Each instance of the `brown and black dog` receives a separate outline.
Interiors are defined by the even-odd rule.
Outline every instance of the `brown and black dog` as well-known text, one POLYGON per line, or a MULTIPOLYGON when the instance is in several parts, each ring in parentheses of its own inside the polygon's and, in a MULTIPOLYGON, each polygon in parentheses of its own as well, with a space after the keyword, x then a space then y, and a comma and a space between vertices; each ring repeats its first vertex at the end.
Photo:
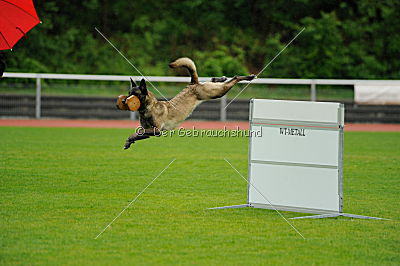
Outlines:
POLYGON ((144 129, 131 135, 126 141, 124 149, 128 149, 135 141, 148 138, 151 136, 160 136, 160 131, 167 130, 172 130, 179 126, 193 111, 200 103, 207 100, 219 98, 225 95, 234 85, 240 81, 245 80, 249 81, 255 78, 255 75, 245 76, 236 76, 226 82, 226 78, 217 78, 210 82, 199 83, 195 64, 190 58, 180 58, 169 64, 170 68, 176 68, 181 67, 185 68, 189 71, 191 78, 191 82, 182 91, 169 101, 161 101, 157 100, 153 93, 147 90, 145 79, 142 79, 139 86, 131 79, 132 88, 128 96, 134 95, 138 97, 140 101, 140 106, 138 110, 141 127, 144 129))

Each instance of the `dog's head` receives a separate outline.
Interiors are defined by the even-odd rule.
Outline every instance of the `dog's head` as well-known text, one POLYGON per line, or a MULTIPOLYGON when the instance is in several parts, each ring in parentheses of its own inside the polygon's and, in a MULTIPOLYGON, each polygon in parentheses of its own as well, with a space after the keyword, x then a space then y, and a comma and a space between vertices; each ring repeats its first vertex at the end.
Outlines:
POLYGON ((138 87, 137 84, 131 79, 130 79, 132 87, 129 92, 129 96, 128 97, 133 95, 138 97, 141 104, 141 106, 145 106, 146 102, 146 99, 149 95, 146 85, 145 79, 144 78, 140 81, 140 85, 138 87))

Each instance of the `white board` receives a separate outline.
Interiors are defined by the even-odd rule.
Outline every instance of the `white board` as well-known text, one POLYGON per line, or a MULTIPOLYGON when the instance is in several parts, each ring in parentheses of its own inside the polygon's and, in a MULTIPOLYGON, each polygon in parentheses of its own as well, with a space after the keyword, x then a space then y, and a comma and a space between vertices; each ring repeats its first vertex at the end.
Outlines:
POLYGON ((274 127, 266 125, 253 125, 252 129, 267 137, 254 137, 251 142, 252 160, 287 162, 294 162, 298 163, 327 165, 338 166, 338 151, 339 131, 322 130, 318 130, 301 127, 294 127, 284 126, 274 127), (287 135, 286 133, 292 129, 300 129, 300 131, 296 131, 292 133, 298 132, 301 136, 295 135, 287 135), (313 145, 316 143, 320 143, 320 145, 313 145))
POLYGON ((339 197, 337 173, 336 169, 319 168, 263 164, 251 164, 251 170, 253 177, 252 183, 254 187, 250 185, 249 200, 252 204, 266 204, 266 198, 275 206, 280 206, 335 211, 339 211, 339 197), (262 192, 263 196, 254 189, 256 188, 262 192))
POLYGON ((390 85, 360 85, 358 84, 354 86, 354 94, 355 102, 361 104, 389 104, 396 105, 400 104, 400 86, 390 85))
POLYGON ((254 99, 252 101, 251 119, 271 119, 281 121, 304 121, 322 123, 337 123, 339 119, 342 124, 344 117, 339 112, 340 103, 324 102, 287 101, 279 100, 254 99))
POLYGON ((254 207, 265 208, 274 208, 285 210, 316 213, 341 212, 342 208, 342 154, 344 114, 344 107, 339 103, 288 101, 253 99, 250 106, 250 131, 262 133, 250 135, 249 152, 249 171, 248 204, 254 207))

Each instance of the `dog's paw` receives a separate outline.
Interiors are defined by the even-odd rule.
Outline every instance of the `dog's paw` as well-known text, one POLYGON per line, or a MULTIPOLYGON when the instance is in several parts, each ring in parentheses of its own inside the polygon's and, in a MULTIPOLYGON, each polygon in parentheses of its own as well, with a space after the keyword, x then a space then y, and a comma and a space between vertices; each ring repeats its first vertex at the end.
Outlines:
POLYGON ((253 74, 248 76, 247 75, 246 80, 253 80, 253 79, 257 77, 255 76, 257 75, 253 74))
POLYGON ((126 150, 130 148, 130 146, 135 142, 127 141, 124 145, 124 150, 126 150))

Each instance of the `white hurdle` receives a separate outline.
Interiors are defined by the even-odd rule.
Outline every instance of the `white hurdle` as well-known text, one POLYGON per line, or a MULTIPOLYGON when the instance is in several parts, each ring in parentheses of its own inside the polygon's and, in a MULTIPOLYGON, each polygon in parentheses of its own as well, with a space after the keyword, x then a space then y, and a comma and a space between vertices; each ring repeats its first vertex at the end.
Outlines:
POLYGON ((216 209, 250 207, 315 214, 319 215, 298 217, 291 219, 310 218, 321 218, 342 216, 367 219, 381 219, 383 218, 372 217, 343 213, 343 144, 344 122, 344 105, 339 103, 325 102, 285 101, 279 100, 252 99, 250 103, 250 132, 261 132, 261 134, 250 134, 249 143, 247 204, 210 208, 216 209))

